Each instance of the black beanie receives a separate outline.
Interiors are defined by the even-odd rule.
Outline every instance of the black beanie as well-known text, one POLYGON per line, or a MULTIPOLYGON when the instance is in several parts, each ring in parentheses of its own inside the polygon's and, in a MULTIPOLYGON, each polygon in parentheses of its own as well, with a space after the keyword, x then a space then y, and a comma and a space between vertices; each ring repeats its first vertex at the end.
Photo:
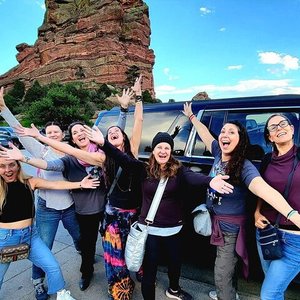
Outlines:
POLYGON ((167 143, 171 146, 171 150, 173 150, 174 144, 173 138, 166 132, 158 132, 155 136, 152 141, 152 150, 154 149, 156 145, 163 142, 167 143))

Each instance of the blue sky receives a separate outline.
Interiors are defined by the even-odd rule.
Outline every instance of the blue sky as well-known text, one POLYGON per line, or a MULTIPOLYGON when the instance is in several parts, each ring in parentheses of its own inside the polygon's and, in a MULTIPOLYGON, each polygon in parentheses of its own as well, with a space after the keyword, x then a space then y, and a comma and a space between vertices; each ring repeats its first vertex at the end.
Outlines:
MULTIPOLYGON (((196 0, 145 0, 149 7, 152 33, 151 38, 151 47, 154 51, 156 56, 154 70, 154 77, 156 97, 165 102, 172 98, 178 101, 191 99, 195 94, 201 91, 206 91, 211 98, 221 98, 247 96, 281 94, 300 94, 300 0, 208 0, 204 1, 196 0)), ((37 29, 42 23, 44 12, 44 0, 0 0, 1 45, 0 50, 0 74, 4 73, 17 64, 15 57, 16 53, 15 46, 23 42, 33 44, 37 38, 37 29)))

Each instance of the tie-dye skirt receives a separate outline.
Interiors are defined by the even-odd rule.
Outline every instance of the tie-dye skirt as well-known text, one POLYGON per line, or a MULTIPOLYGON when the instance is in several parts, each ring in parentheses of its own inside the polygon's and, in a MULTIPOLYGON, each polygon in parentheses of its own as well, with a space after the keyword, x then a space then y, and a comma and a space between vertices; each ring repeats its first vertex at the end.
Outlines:
POLYGON ((120 209, 107 205, 104 220, 104 233, 102 241, 103 242, 104 256, 106 275, 108 282, 108 293, 111 299, 116 300, 131 300, 134 288, 134 281, 131 279, 129 271, 126 266, 124 255, 127 236, 129 232, 132 221, 136 216, 136 210, 128 210, 120 209))

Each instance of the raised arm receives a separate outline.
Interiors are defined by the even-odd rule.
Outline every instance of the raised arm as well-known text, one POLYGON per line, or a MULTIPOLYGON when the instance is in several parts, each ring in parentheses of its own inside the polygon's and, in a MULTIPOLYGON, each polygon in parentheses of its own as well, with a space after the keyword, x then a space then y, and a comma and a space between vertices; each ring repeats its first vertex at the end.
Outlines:
MULTIPOLYGON (((272 206, 284 216, 287 217, 288 213, 293 209, 284 198, 281 194, 265 182, 262 177, 258 176, 260 177, 255 177, 251 182, 249 186, 249 190, 256 195, 268 203, 272 206)), ((296 213, 291 216, 290 221, 291 221, 297 226, 300 228, 300 217, 299 213, 296 213)))
POLYGON ((47 168, 47 161, 46 161, 42 159, 24 156, 22 152, 15 146, 11 143, 9 144, 10 148, 5 148, 1 146, 0 147, 0 156, 7 159, 11 159, 20 161, 31 165, 38 168, 46 170, 47 168))
POLYGON ((117 95, 117 99, 120 104, 120 112, 117 125, 119 127, 124 131, 126 126, 126 122, 128 109, 130 100, 131 99, 133 95, 133 91, 132 91, 129 89, 126 90, 124 89, 121 96, 117 95))
POLYGON ((46 137, 40 133, 36 127, 35 127, 32 123, 31 128, 17 127, 15 131, 22 135, 30 136, 34 137, 43 143, 47 144, 57 150, 67 154, 71 155, 92 165, 102 166, 103 163, 105 159, 105 154, 102 152, 90 152, 79 149, 71 146, 63 142, 60 142, 46 137))
POLYGON ((74 189, 95 189, 99 186, 100 182, 97 178, 91 178, 91 177, 90 173, 88 176, 84 177, 82 181, 77 182, 63 181, 49 181, 41 178, 33 177, 29 179, 29 182, 33 190, 38 189, 62 190, 69 189, 69 190, 74 189))
POLYGON ((186 102, 184 105, 184 108, 183 113, 188 117, 195 128, 202 141, 203 141, 207 149, 211 152, 212 150, 212 143, 215 139, 209 131, 207 127, 201 122, 199 121, 193 113, 192 110, 192 103, 190 102, 191 103, 186 102))
MULTIPOLYGON (((23 137, 17 134, 22 144, 25 148, 32 156, 37 157, 41 157, 44 152, 45 146, 41 143, 32 137, 23 137)), ((1 115, 8 124, 10 127, 14 128, 21 125, 19 122, 6 105, 4 99, 4 89, 5 88, 1 87, 0 92, 0 105, 1 115)))
POLYGON ((136 80, 134 85, 132 89, 135 93, 135 102, 134 123, 131 138, 130 137, 131 150, 133 154, 137 159, 138 157, 139 148, 141 141, 142 136, 143 116, 143 110, 142 91, 141 87, 142 81, 142 75, 140 75, 136 80))

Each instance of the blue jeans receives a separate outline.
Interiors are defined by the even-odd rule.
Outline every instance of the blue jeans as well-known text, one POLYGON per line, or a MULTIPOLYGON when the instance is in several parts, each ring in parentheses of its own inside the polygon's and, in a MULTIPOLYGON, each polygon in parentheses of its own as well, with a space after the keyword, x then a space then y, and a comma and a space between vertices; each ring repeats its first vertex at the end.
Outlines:
MULTIPOLYGON (((288 286, 291 282, 297 275, 300 271, 300 235, 290 233, 285 231, 279 230, 279 236, 282 244, 283 256, 281 259, 268 261, 264 260, 262 256, 260 256, 261 261, 263 266, 264 266, 265 278, 263 282, 260 295, 262 300, 284 300, 284 294, 288 286)), ((261 252, 259 248, 259 255, 261 255, 261 252)))
MULTIPOLYGON (((0 249, 5 246, 16 245, 22 243, 26 243, 31 244, 29 258, 35 265, 43 269, 47 276, 48 294, 54 294, 58 291, 64 288, 65 284, 63 276, 59 265, 53 254, 45 244, 39 237, 35 226, 31 226, 21 229, 6 229, 0 228, 0 249)), ((11 263, 0 263, 0 290, 2 285, 5 274, 10 264, 11 263)))
MULTIPOLYGON (((60 221, 62 221, 64 228, 68 231, 72 238, 76 249, 79 251, 80 249, 79 242, 80 236, 80 232, 78 223, 76 218, 75 209, 74 205, 73 205, 66 209, 62 210, 57 210, 50 208, 46 208, 46 201, 39 197, 37 199, 36 224, 37 230, 41 239, 42 239, 49 249, 51 250, 54 242, 55 236, 57 232, 58 226, 60 221)), ((45 274, 43 270, 37 266, 33 265, 32 272, 32 279, 37 279, 44 278, 45 274)))

